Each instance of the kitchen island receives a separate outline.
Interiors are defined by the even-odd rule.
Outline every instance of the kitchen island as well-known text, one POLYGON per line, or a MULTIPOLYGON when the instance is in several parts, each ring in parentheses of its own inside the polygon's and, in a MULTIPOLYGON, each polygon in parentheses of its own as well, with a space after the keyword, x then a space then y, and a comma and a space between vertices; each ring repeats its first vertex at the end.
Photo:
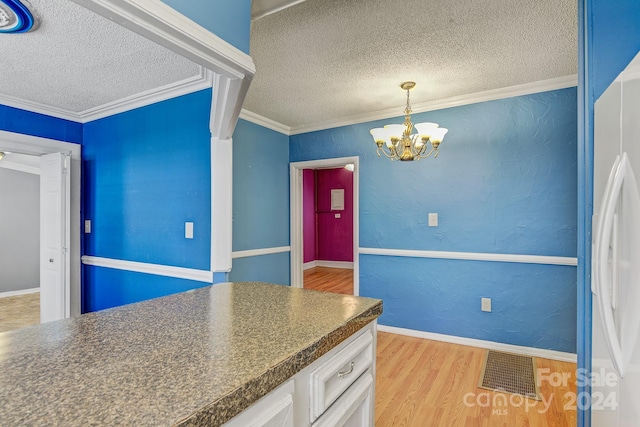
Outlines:
MULTIPOLYGON (((373 342, 368 348, 371 366, 366 370, 375 378, 375 323, 383 308, 380 300, 304 290, 277 285, 250 283, 222 283, 178 294, 0 334, 0 425, 53 425, 76 426, 99 425, 152 425, 213 426, 222 425, 292 378, 310 370, 318 371, 322 379, 323 360, 329 358, 337 366, 339 378, 352 372, 343 370, 344 362, 354 370, 354 360, 362 366, 363 350, 350 361, 345 358, 345 345, 353 346, 354 336, 368 328, 373 331, 373 342)), ((296 408, 304 407, 308 414, 312 390, 300 386, 302 379, 295 383, 296 390, 291 392, 296 408)), ((319 417, 304 416, 309 424, 319 417)), ((339 386, 327 382, 327 390, 339 386)))

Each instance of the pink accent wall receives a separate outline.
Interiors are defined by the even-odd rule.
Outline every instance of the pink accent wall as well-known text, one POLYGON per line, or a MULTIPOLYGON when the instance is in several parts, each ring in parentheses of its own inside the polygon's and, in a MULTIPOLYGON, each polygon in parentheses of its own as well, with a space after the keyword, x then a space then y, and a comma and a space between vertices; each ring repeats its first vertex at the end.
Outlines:
POLYGON ((305 169, 303 172, 303 243, 304 261, 305 263, 316 260, 316 254, 317 250, 316 243, 316 228, 315 205, 315 171, 310 169, 305 169))
POLYGON ((317 260, 353 262, 353 173, 345 168, 336 168, 316 170, 316 210, 317 232, 316 236, 317 246, 317 260), (345 209, 341 211, 331 211, 331 189, 345 189, 345 209), (335 218, 335 214, 340 214, 340 218, 335 218))

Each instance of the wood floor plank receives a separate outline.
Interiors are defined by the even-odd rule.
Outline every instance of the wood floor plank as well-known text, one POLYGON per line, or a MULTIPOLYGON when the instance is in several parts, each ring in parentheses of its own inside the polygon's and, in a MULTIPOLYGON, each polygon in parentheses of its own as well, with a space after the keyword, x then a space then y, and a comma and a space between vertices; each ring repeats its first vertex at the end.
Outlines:
POLYGON ((304 271, 304 288, 322 291, 353 295, 354 291, 353 284, 353 269, 341 269, 325 267, 315 267, 304 271))
POLYGON ((378 332, 376 395, 376 426, 413 426, 526 427, 559 427, 576 425, 576 411, 565 407, 564 397, 575 392, 575 364, 537 358, 538 369, 548 369, 550 373, 564 373, 569 380, 555 388, 548 380, 540 380, 540 393, 545 401, 539 402, 508 394, 477 388, 486 350, 482 349, 381 332, 378 332))

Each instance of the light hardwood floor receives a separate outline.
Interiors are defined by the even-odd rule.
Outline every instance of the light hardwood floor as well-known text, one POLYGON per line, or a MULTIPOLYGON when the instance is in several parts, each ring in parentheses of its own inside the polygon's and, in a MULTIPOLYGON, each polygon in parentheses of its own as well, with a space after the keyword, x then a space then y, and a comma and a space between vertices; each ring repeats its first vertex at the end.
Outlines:
MULTIPOLYGON (((375 423, 377 427, 569 427, 577 425, 575 408, 571 408, 572 400, 575 396, 576 364, 537 358, 537 368, 558 379, 563 375, 569 380, 556 387, 551 386, 550 381, 539 378, 541 402, 520 398, 511 394, 494 392, 478 388, 485 353, 483 349, 380 332, 378 336, 375 423)), ((353 293, 353 270, 317 267, 304 272, 304 288, 349 294, 353 293)))
POLYGON ((486 350, 477 348, 386 333, 378 332, 376 399, 375 414, 376 426, 455 427, 568 427, 577 425, 576 410, 570 408, 575 392, 576 364, 537 358, 537 370, 548 369, 547 375, 556 374, 551 381, 539 379, 541 396, 544 400, 539 402, 509 394, 489 391, 477 387, 486 350), (569 379, 565 383, 553 388, 550 384, 563 375, 569 379))
POLYGON ((40 323, 40 292, 34 293, 0 298, 0 332, 3 332, 27 326, 35 325, 40 323))
POLYGON ((304 271, 304 289, 310 289, 330 292, 353 295, 353 269, 342 269, 323 267, 315 267, 304 271))

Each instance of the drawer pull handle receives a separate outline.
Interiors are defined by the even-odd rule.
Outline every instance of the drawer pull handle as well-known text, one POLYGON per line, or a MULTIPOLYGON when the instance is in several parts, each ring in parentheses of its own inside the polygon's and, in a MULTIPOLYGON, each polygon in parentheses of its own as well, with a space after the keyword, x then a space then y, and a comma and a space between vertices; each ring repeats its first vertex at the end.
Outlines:
POLYGON ((350 368, 348 371, 338 372, 338 376, 339 378, 343 378, 352 373, 355 365, 356 364, 352 361, 350 364, 350 368))

